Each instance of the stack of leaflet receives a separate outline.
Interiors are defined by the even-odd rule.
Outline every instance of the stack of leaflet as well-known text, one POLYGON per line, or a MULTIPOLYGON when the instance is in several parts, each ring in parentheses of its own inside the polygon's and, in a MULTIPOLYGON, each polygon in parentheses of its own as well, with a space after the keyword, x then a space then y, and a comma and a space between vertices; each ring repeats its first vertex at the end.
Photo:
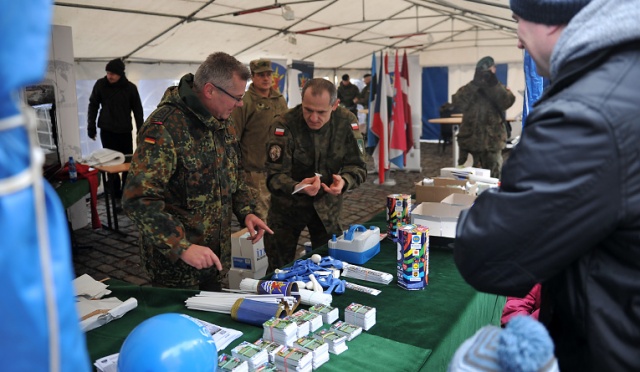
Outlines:
POLYGON ((320 330, 313 335, 314 338, 321 340, 326 343, 329 347, 329 352, 338 355, 347 350, 349 348, 346 344, 346 337, 335 332, 330 330, 320 330))
POLYGON ((263 339, 264 339, 288 346, 292 345, 297 336, 297 324, 291 320, 274 317, 263 323, 263 339))
POLYGON ((312 353, 302 349, 290 347, 285 347, 275 355, 276 366, 279 370, 288 371, 311 372, 313 368, 313 357, 312 353))
POLYGON ((275 363, 275 354, 279 351, 284 347, 284 345, 271 341, 266 340, 262 338, 261 338, 254 342, 254 344, 264 350, 268 353, 269 362, 274 363, 275 363))
POLYGON ((291 317, 296 317, 301 318, 309 323, 310 333, 314 332, 322 326, 323 322, 322 316, 319 314, 302 309, 300 309, 291 315, 291 317))
POLYGON ((293 314, 286 317, 284 318, 290 320, 296 323, 297 327, 297 331, 296 335, 298 338, 307 336, 310 332, 310 323, 306 320, 301 317, 293 316, 293 314))
POLYGON ((241 360, 240 359, 224 353, 220 353, 218 357, 218 372, 249 372, 248 362, 241 360))
POLYGON ((254 371, 255 372, 280 372, 274 363, 270 362, 268 362, 264 364, 257 367, 254 371))
POLYGON ((330 330, 338 334, 346 337, 348 342, 350 341, 362 333, 362 327, 341 321, 339 321, 331 325, 330 330))
POLYGON ((351 303, 345 310, 345 322, 356 325, 361 327, 367 332, 376 322, 376 310, 375 308, 355 303, 351 303))
POLYGON ((265 363, 269 360, 268 356, 268 352, 264 350, 258 346, 253 344, 246 341, 244 341, 232 349, 232 355, 240 359, 248 362, 250 371, 255 370, 257 366, 263 365, 265 363))
POLYGON ((295 341, 294 346, 295 347, 311 352, 313 356, 312 365, 314 370, 318 369, 321 366, 329 360, 329 347, 326 343, 321 340, 317 339, 313 337, 302 337, 295 341))
POLYGON ((349 264, 343 261, 343 270, 341 275, 345 277, 353 278, 382 284, 389 284, 393 280, 394 276, 391 274, 355 265, 349 264))
POLYGON ((321 304, 317 304, 309 308, 309 311, 318 314, 322 316, 322 321, 326 324, 331 324, 339 318, 339 313, 338 308, 335 308, 328 305, 321 304))

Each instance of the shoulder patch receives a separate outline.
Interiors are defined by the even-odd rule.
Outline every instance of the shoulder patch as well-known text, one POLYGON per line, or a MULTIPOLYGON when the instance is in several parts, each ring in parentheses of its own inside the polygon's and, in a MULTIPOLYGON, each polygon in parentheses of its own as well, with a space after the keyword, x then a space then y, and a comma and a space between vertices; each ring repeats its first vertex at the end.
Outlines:
POLYGON ((162 125, 167 118, 175 109, 175 107, 171 105, 165 105, 155 110, 151 115, 149 119, 150 122, 157 125, 162 125))
POLYGON ((271 163, 281 164, 282 162, 282 152, 283 150, 281 145, 277 144, 274 143, 269 145, 267 154, 268 160, 271 163))
POLYGON ((359 124, 355 122, 351 123, 352 130, 359 130, 359 124))
POLYGON ((279 136, 284 136, 285 132, 285 129, 283 128, 275 128, 274 135, 279 136))
POLYGON ((144 142, 150 144, 155 145, 156 141, 156 139, 152 137, 148 136, 146 138, 145 136, 144 142))

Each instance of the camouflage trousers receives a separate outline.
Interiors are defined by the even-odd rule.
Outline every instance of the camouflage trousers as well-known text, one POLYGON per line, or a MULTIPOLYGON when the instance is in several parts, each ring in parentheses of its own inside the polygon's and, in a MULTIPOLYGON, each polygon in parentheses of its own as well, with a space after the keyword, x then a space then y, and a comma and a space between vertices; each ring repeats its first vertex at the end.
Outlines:
POLYGON ((266 172, 245 171, 245 181, 249 188, 256 204, 255 214, 260 218, 267 223, 268 214, 270 203, 271 195, 266 183, 266 172))
POLYGON ((503 160, 501 151, 484 151, 478 152, 474 151, 470 151, 460 148, 459 151, 458 165, 464 165, 469 154, 471 154, 473 158, 473 167, 487 169, 491 171, 491 177, 500 178, 503 160))
POLYGON ((269 262, 269 267, 266 273, 271 273, 277 268, 281 268, 294 261, 300 235, 304 228, 308 228, 313 249, 326 245, 332 234, 340 235, 342 231, 327 231, 322 221, 313 207, 307 207, 294 210, 283 211, 278 213, 271 209, 269 215, 269 224, 274 233, 273 235, 265 234, 265 249, 269 262))

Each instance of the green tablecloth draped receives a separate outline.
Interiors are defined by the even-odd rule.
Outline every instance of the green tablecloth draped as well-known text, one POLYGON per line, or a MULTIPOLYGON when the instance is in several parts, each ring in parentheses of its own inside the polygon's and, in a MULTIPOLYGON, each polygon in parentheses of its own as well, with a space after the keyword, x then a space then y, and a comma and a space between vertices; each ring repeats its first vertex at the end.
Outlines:
MULTIPOLYGON (((332 354, 330 361, 317 371, 338 371, 367 369, 371 371, 444 371, 458 346, 478 329, 487 324, 499 324, 500 316, 505 301, 504 297, 477 292, 464 282, 454 264, 452 251, 445 247, 431 246, 430 253, 429 284, 426 289, 419 291, 407 291, 397 286, 395 279, 387 286, 353 279, 348 280, 381 290, 381 294, 374 296, 347 289, 344 295, 333 295, 333 306, 339 308, 340 319, 344 319, 344 308, 353 301, 376 308, 376 324, 369 330, 348 343, 349 350, 338 356, 332 354)), ((87 343, 92 361, 116 352, 130 331, 143 320, 157 314, 168 312, 181 312, 226 327, 237 329, 245 334, 240 338, 223 351, 229 353, 231 348, 244 340, 253 342, 262 336, 262 328, 236 322, 227 315, 201 311, 188 310, 183 303, 189 297, 195 295, 197 291, 139 287, 112 280, 107 283, 115 296, 123 301, 130 297, 136 297, 140 306, 119 319, 87 333, 87 343)), ((381 245, 381 252, 362 266, 395 274, 396 245, 386 239, 381 245)), ((385 214, 381 213, 364 226, 379 226, 382 232, 386 231, 385 214)), ((327 247, 322 247, 311 253, 327 254, 327 247)))

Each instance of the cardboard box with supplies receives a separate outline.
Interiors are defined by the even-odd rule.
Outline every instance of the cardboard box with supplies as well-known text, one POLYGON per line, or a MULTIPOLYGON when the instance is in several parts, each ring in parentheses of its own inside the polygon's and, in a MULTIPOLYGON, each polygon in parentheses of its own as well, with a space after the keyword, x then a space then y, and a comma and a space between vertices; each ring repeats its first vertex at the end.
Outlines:
POLYGON ((254 272, 258 272, 268 267, 268 261, 264 246, 264 240, 262 239, 258 242, 254 244, 249 239, 248 241, 249 234, 246 228, 245 228, 231 235, 231 256, 232 268, 246 270, 254 272))
POLYGON ((466 194, 475 195, 477 191, 476 183, 465 180, 459 180, 448 178, 436 177, 431 179, 429 183, 424 183, 430 179, 427 179, 416 183, 416 203, 427 202, 434 202, 438 203, 451 194, 466 194))
POLYGON ((455 238, 458 217, 461 211, 468 208, 473 204, 476 196, 460 194, 451 194, 440 203, 432 202, 424 202, 416 206, 411 215, 411 220, 412 224, 416 224, 428 227, 430 236, 436 236, 450 238, 455 238))

